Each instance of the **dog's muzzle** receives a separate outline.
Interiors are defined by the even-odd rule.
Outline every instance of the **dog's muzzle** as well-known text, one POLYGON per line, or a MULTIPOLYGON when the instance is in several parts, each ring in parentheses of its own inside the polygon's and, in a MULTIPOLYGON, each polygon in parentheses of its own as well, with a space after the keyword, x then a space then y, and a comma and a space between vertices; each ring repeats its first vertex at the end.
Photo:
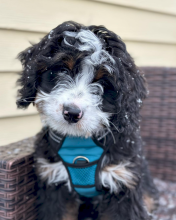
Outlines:
POLYGON ((73 105, 64 105, 63 108, 63 115, 64 119, 70 123, 76 123, 82 118, 83 114, 83 113, 79 107, 75 105, 71 104, 73 105))

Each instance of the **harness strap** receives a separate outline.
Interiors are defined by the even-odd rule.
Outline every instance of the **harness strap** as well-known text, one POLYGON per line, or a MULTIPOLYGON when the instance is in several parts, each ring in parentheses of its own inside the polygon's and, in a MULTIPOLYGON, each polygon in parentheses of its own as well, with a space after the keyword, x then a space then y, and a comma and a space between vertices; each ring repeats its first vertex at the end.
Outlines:
POLYGON ((88 138, 66 137, 51 130, 49 130, 49 136, 55 146, 55 150, 57 151, 60 158, 65 166, 67 170, 73 187, 79 194, 87 197, 91 197, 96 196, 100 194, 99 190, 101 190, 101 184, 99 183, 98 172, 96 171, 100 170, 101 162, 104 156, 107 151, 105 148, 104 142, 106 141, 106 135, 110 132, 106 132, 103 135, 91 138, 88 138))
MULTIPOLYGON (((99 162, 95 161, 91 164, 90 163, 86 163, 85 162, 84 167, 89 167, 89 165, 97 165, 95 175, 95 180, 94 184, 90 185, 88 186, 90 187, 75 185, 72 184, 74 183, 71 183, 73 188, 79 194, 84 196, 85 197, 93 197, 98 195, 98 198, 103 196, 103 197, 105 200, 104 195, 106 198, 106 194, 102 195, 100 193, 102 186, 100 182, 99 183, 98 172, 96 171, 99 171, 101 167, 101 163, 104 156, 107 152, 110 146, 106 146, 108 145, 105 143, 110 143, 110 140, 111 136, 110 136, 108 131, 104 132, 106 133, 100 135, 94 136, 92 138, 93 141, 104 150, 104 151, 99 159, 99 162), (87 189, 86 191, 83 189, 87 189)), ((48 132, 48 140, 51 145, 51 148, 55 153, 58 152, 62 145, 66 137, 64 135, 57 133, 50 129, 48 132)), ((117 195, 116 194, 118 201, 119 199, 118 203, 121 203, 129 193, 129 189, 125 188, 117 195)), ((62 161, 66 168, 68 172, 70 179, 71 180, 72 180, 71 177, 70 172, 69 172, 67 163, 59 156, 61 161, 62 161)), ((80 164, 79 163, 73 164, 73 160, 70 165, 69 163, 70 170, 73 166, 73 168, 77 167, 80 168, 80 164)))

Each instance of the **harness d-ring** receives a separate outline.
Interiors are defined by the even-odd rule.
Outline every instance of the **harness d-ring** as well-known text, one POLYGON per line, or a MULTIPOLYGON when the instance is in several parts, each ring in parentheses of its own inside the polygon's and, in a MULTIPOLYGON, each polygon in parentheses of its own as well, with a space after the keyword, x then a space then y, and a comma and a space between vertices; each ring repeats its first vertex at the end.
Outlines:
POLYGON ((73 163, 74 164, 75 163, 77 159, 84 159, 89 163, 90 162, 88 158, 83 156, 78 156, 74 158, 73 163))

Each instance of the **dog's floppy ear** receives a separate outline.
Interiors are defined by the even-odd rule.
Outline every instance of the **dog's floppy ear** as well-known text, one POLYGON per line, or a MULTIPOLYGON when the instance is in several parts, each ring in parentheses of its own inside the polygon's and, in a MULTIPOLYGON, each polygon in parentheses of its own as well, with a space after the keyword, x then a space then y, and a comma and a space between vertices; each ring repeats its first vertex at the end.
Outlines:
POLYGON ((50 31, 50 33, 45 36, 39 43, 32 46, 23 51, 18 55, 18 59, 22 62, 23 70, 19 79, 17 82, 21 89, 18 90, 18 98, 16 103, 17 103, 18 108, 26 108, 30 105, 29 104, 33 102, 34 103, 37 91, 38 84, 38 74, 40 74, 41 65, 43 60, 44 64, 48 58, 55 55, 56 53, 57 52, 61 50, 62 45, 61 45, 63 38, 62 34, 66 31, 75 31, 80 29, 81 25, 71 21, 68 21, 58 26, 54 29, 50 31))
POLYGON ((17 101, 16 103, 18 108, 27 108, 31 102, 34 102, 37 90, 36 91, 37 85, 36 86, 37 80, 36 67, 35 56, 35 52, 37 49, 38 45, 37 44, 30 47, 23 51, 18 55, 18 59, 21 61, 23 69, 17 82, 18 85, 22 87, 18 90, 18 96, 17 101))
POLYGON ((129 134, 135 130, 137 130, 139 127, 140 116, 139 111, 142 105, 144 99, 146 98, 147 94, 146 83, 145 79, 141 73, 141 72, 136 66, 133 60, 133 59, 127 51, 126 46, 120 38, 116 38, 116 41, 112 40, 111 43, 113 45, 112 50, 113 57, 115 58, 117 67, 116 74, 116 79, 118 96, 117 105, 120 105, 120 112, 117 116, 117 120, 119 123, 119 129, 122 129, 124 132, 129 134))
POLYGON ((116 58, 116 62, 118 67, 117 78, 117 82, 118 98, 117 103, 120 104, 120 112, 118 116, 117 114, 117 120, 119 123, 119 128, 123 130, 125 134, 130 134, 135 131, 139 129, 140 116, 139 112, 144 100, 147 96, 146 81, 141 72, 136 66, 132 58, 127 51, 126 48, 125 44, 119 39, 119 47, 121 44, 120 51, 118 51, 118 55, 116 58))
POLYGON ((117 98, 116 103, 117 113, 114 117, 114 122, 119 129, 119 131, 123 131, 129 134, 133 129, 138 129, 139 125, 139 121, 140 117, 139 112, 143 99, 146 97, 147 93, 145 80, 136 66, 132 58, 127 51, 125 43, 121 39, 121 38, 114 33, 102 26, 91 26, 89 27, 99 38, 104 40, 104 47, 107 52, 112 56, 115 61, 115 65, 113 66, 115 81, 115 87, 117 91, 117 98))

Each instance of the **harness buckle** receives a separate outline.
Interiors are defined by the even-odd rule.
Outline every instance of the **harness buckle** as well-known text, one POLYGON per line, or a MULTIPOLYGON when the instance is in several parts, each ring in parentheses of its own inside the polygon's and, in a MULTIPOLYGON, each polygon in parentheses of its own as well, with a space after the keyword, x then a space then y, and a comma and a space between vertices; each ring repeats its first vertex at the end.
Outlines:
POLYGON ((79 160, 79 163, 86 163, 84 162, 89 163, 90 162, 88 158, 83 156, 78 156, 74 158, 73 163, 74 165, 75 163, 78 159, 82 159, 84 160, 79 160))

